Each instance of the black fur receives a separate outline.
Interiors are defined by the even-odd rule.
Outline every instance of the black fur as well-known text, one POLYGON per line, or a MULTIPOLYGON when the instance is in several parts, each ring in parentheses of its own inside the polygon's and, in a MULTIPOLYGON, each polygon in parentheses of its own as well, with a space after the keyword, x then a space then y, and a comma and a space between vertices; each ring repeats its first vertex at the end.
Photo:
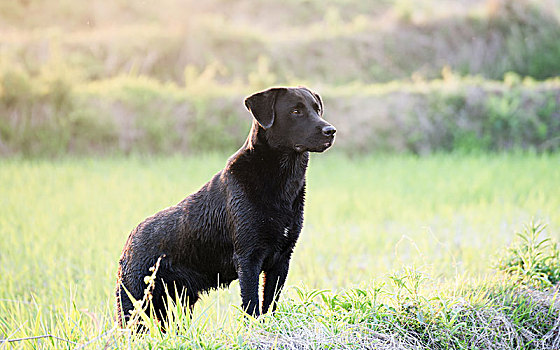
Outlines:
POLYGON ((255 118, 247 141, 227 162, 226 166, 198 191, 176 205, 163 210, 146 219, 132 231, 124 247, 119 263, 116 297, 119 324, 123 326, 133 306, 123 286, 138 300, 142 299, 145 287, 144 277, 152 273, 148 270, 162 256, 151 300, 159 318, 166 318, 163 298, 166 285, 173 296, 175 289, 183 292, 192 308, 201 293, 230 283, 239 277, 243 310, 255 316, 268 311, 271 305, 273 310, 287 276, 291 254, 302 228, 305 187, 305 175, 310 151, 322 152, 333 144, 335 128, 322 119, 322 102, 319 96, 306 88, 274 88, 251 95, 244 103, 255 118), (259 276, 263 271, 265 276, 262 306, 259 310, 259 276))

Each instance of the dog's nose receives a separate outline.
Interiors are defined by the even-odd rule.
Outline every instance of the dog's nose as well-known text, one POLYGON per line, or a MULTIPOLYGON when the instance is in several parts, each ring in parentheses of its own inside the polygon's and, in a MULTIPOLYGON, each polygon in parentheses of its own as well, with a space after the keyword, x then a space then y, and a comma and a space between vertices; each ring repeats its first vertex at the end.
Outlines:
POLYGON ((331 125, 328 125, 322 128, 322 133, 326 136, 332 136, 334 135, 336 131, 335 127, 331 125))

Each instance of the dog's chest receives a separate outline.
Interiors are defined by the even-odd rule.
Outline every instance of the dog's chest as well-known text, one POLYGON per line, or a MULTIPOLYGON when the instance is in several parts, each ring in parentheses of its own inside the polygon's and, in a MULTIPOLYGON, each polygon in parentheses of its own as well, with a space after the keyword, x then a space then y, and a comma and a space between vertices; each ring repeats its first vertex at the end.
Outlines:
POLYGON ((285 211, 292 208, 293 205, 305 184, 305 176, 304 172, 290 173, 284 173, 280 172, 275 173, 271 172, 252 178, 253 181, 244 181, 244 190, 247 196, 257 207, 285 211))
POLYGON ((275 199, 279 202, 291 208, 294 202, 295 202, 303 187, 305 182, 305 167, 297 163, 287 162, 283 164, 282 163, 276 177, 272 177, 275 181, 271 181, 270 186, 267 190, 271 195, 271 197, 275 199))
POLYGON ((263 194, 260 196, 266 197, 269 203, 276 207, 282 207, 286 210, 291 209, 298 196, 302 189, 304 185, 304 181, 303 177, 301 178, 292 178, 286 179, 278 184, 277 186, 272 186, 263 194))

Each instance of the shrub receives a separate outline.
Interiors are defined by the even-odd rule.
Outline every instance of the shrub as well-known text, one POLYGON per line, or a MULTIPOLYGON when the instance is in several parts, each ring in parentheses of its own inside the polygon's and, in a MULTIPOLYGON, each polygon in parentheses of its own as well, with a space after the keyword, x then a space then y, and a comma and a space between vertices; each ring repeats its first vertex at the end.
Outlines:
MULTIPOLYGON (((96 83, 85 83, 67 73, 32 80, 23 72, 2 75, 20 89, 17 94, 3 92, 0 96, 0 152, 30 155, 54 155, 67 152, 80 153, 134 152, 153 153, 213 151, 232 152, 243 143, 249 129, 251 117, 242 104, 244 97, 257 87, 221 85, 214 80, 194 77, 198 72, 189 71, 191 87, 181 87, 172 83, 163 84, 147 77, 124 77, 96 83)), ((319 91, 324 97, 326 109, 325 118, 338 127, 336 149, 348 152, 410 152, 420 154, 439 152, 498 152, 523 150, 549 152, 560 149, 560 81, 553 80, 537 83, 510 74, 504 83, 468 77, 410 83, 397 82, 377 85, 351 85, 319 91)))

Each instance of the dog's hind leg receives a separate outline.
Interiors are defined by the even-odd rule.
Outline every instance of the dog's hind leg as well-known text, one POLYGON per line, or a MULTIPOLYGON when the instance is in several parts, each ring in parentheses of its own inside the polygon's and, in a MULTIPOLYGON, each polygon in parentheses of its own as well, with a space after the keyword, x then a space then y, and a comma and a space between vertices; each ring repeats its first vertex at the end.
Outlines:
POLYGON ((175 268, 166 269, 161 272, 162 280, 165 285, 162 297, 167 301, 167 294, 172 302, 185 308, 188 306, 190 315, 192 318, 192 312, 195 304, 199 299, 199 293, 206 290, 210 289, 206 277, 189 269, 174 267, 175 268))
POLYGON ((124 328, 126 327, 131 317, 131 313, 134 309, 134 303, 129 296, 129 292, 135 300, 142 300, 142 294, 141 285, 136 288, 130 288, 125 286, 123 281, 119 280, 116 290, 117 306, 117 320, 120 328, 124 328))
POLYGON ((132 302, 124 290, 123 286, 119 283, 116 288, 116 292, 117 304, 116 302, 117 309, 116 311, 118 324, 120 328, 124 328, 126 325, 130 317, 129 311, 133 309, 133 305, 132 302))

